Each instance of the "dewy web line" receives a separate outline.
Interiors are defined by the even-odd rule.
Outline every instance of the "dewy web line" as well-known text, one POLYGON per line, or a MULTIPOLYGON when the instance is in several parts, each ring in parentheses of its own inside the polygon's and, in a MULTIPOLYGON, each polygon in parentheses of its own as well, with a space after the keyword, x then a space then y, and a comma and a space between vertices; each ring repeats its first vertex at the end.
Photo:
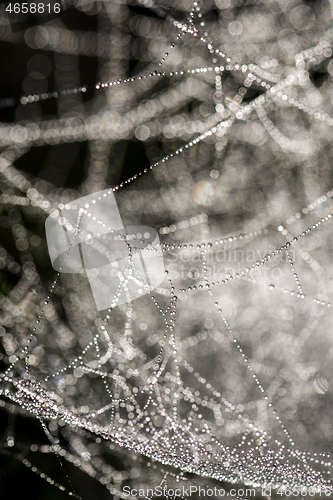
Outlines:
POLYGON ((1 408, 8 417, 0 450, 7 458, 13 457, 62 493, 85 498, 72 466, 104 486, 103 495, 128 498, 127 491, 150 491, 152 484, 165 491, 199 491, 219 483, 229 497, 242 488, 253 488, 258 496, 273 497, 285 485, 317 493, 330 488, 331 425, 329 415, 333 350, 331 339, 331 242, 332 184, 330 158, 333 91, 331 8, 328 2, 311 6, 298 0, 287 4, 279 1, 248 6, 228 0, 203 3, 184 2, 158 6, 147 0, 132 5, 125 2, 79 3, 75 11, 98 21, 91 32, 74 30, 67 15, 21 34, 8 34, 4 16, 1 39, 41 51, 29 59, 14 122, 4 122, 0 128, 1 224, 5 231, 0 260, 4 275, 1 309, 1 408), (80 86, 82 66, 77 60, 87 52, 86 39, 98 59, 100 83, 80 86), (47 441, 18 433, 27 415, 34 415, 47 436, 47 441), (54 479, 60 474, 44 471, 40 456, 51 460, 54 453, 61 463, 67 488, 54 479), (23 165, 35 163, 28 156, 48 148, 42 169, 33 175, 23 165), (126 143, 129 150, 141 144, 150 163, 142 165, 139 152, 130 158, 135 168, 127 170, 126 143), (80 163, 85 165, 73 189, 65 176, 80 163), (86 142, 88 146, 83 162, 77 145, 86 142), (56 92, 47 91, 54 72, 56 92), (46 51, 52 51, 55 66, 49 60, 46 51), (238 259, 234 269, 230 249, 238 259), (14 426, 10 415, 19 415, 14 426))

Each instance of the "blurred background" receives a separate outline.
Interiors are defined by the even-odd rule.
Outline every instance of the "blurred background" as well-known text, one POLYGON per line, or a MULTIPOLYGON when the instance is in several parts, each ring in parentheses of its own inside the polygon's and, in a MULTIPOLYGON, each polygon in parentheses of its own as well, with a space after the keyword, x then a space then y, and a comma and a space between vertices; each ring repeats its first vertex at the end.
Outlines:
POLYGON ((330 1, 273 0, 252 2, 244 0, 166 1, 80 0, 74 8, 50 21, 13 33, 3 2, 0 6, 0 293, 0 422, 0 492, 3 498, 17 498, 32 492, 35 500, 68 498, 69 492, 83 498, 126 498, 124 486, 139 489, 193 485, 212 488, 253 487, 261 498, 263 485, 272 484, 274 497, 283 482, 293 486, 322 487, 330 484, 332 437, 332 240, 332 143, 333 109, 332 6, 330 1), (113 187, 123 225, 146 225, 158 231, 163 250, 166 279, 153 293, 109 311, 97 311, 86 274, 57 274, 50 263, 45 234, 45 220, 53 210, 78 198, 113 187), (26 362, 19 354, 28 344, 26 362))

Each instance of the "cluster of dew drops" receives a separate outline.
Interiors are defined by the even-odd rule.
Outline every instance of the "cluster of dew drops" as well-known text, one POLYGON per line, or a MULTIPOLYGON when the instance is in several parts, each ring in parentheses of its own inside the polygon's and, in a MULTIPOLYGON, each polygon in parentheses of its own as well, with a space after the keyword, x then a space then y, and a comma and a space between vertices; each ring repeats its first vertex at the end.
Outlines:
MULTIPOLYGON (((112 307, 99 323, 98 332, 78 357, 69 364, 38 383, 30 373, 29 350, 33 335, 45 312, 41 309, 31 336, 23 350, 15 354, 10 365, 1 377, 5 389, 1 392, 13 402, 30 411, 38 418, 50 442, 50 447, 44 446, 43 452, 55 453, 60 460, 66 459, 87 473, 86 464, 94 459, 82 448, 77 459, 49 433, 45 421, 61 418, 64 423, 85 433, 97 436, 96 442, 105 441, 136 452, 148 458, 150 468, 163 471, 164 477, 174 477, 179 482, 187 472, 233 483, 239 482, 259 487, 269 483, 275 486, 287 480, 288 484, 318 488, 330 486, 329 476, 331 464, 328 453, 312 454, 299 450, 275 408, 226 318, 220 303, 212 299, 230 341, 238 353, 283 432, 287 444, 271 437, 228 400, 187 361, 179 354, 175 335, 178 295, 201 292, 213 296, 213 289, 238 279, 252 280, 251 271, 266 264, 277 255, 285 253, 297 290, 282 290, 301 300, 308 300, 308 295, 303 288, 289 249, 322 225, 331 223, 332 214, 328 213, 300 234, 293 237, 287 228, 302 216, 297 213, 277 229, 287 238, 285 243, 256 262, 235 274, 210 281, 207 270, 207 254, 216 248, 237 241, 254 238, 267 233, 267 228, 217 239, 213 242, 191 243, 162 243, 163 252, 187 250, 199 253, 205 279, 195 284, 177 291, 167 269, 169 305, 164 309, 153 290, 147 292, 165 324, 165 331, 146 384, 140 388, 128 386, 122 394, 114 394, 111 388, 112 377, 104 371, 100 344, 102 337, 108 338, 108 325, 114 312, 112 307), (64 406, 51 395, 47 388, 49 383, 57 377, 76 370, 93 374, 101 378, 109 398, 108 403, 99 409, 85 415, 64 406), (218 439, 218 428, 211 420, 203 418, 202 414, 207 405, 214 414, 221 413, 221 407, 241 422, 244 433, 236 446, 227 446, 218 439), (191 410, 189 419, 179 419, 179 401, 191 402, 191 410), (181 377, 181 369, 195 378, 195 388, 185 386, 181 377), (85 365, 84 356, 94 350, 98 364, 92 368, 85 365), (14 376, 16 364, 25 360, 25 375, 19 379, 14 376), (171 380, 164 384, 163 374, 167 366, 166 351, 172 367, 171 380), (97 417, 111 410, 109 426, 99 423, 97 417), (170 392, 169 383, 173 388, 173 397, 168 397, 170 412, 163 401, 170 392), (164 418, 164 425, 153 425, 156 415, 164 418), (164 470, 163 466, 170 466, 179 471, 178 475, 164 470), (313 466, 319 464, 325 472, 320 472, 313 466), (209 399, 201 397, 203 393, 209 394, 209 399), (202 392, 195 390, 201 386, 202 392)), ((263 78, 270 74, 256 66, 235 63, 211 42, 207 30, 200 34, 194 23, 197 15, 201 29, 205 30, 199 3, 194 1, 188 20, 183 23, 173 20, 173 25, 180 30, 177 40, 186 35, 194 37, 206 46, 216 65, 166 73, 159 70, 126 79, 96 84, 96 91, 117 85, 130 84, 136 80, 214 71, 216 92, 221 92, 221 74, 224 70, 242 72, 244 81, 229 106, 230 116, 191 141, 109 191, 110 195, 160 165, 223 129, 229 129, 237 119, 246 116, 265 102, 267 96, 263 95, 240 107, 247 90, 254 83, 278 99, 288 102, 317 120, 325 121, 330 127, 333 123, 329 116, 310 107, 284 93, 284 88, 292 84, 290 76, 274 85, 263 78)), ((29 459, 21 458, 22 463, 49 483, 72 496, 78 497, 73 488, 65 488, 33 465, 29 459)), ((112 480, 112 472, 107 476, 97 464, 93 475, 114 494, 122 497, 121 491, 112 480)), ((27 104, 61 96, 60 91, 49 94, 35 94, 21 98, 21 104, 27 104)), ((333 197, 332 190, 301 210, 303 215, 333 197)), ((58 283, 60 272, 54 280, 44 302, 45 307, 52 302, 52 295, 58 283)), ((90 215, 89 206, 79 212, 75 231, 79 231, 81 218, 90 215)), ((132 304, 129 304, 126 315, 127 332, 131 329, 132 304)), ((272 123, 259 112, 258 116, 271 135, 272 123)), ((63 95, 87 91, 86 86, 62 91, 63 95)), ((4 453, 9 453, 14 444, 13 436, 9 436, 4 453)), ((329 302, 311 296, 314 302, 330 308, 329 302)), ((275 139, 283 145, 284 139, 276 132, 275 139)), ((161 67, 169 55, 167 51, 159 63, 161 67)), ((32 452, 40 451, 40 447, 35 444, 30 447, 32 452)), ((275 285, 271 284, 268 289, 278 292, 275 285)), ((165 227, 161 233, 168 234, 169 228, 165 227)), ((72 249, 70 244, 66 257, 72 249)), ((172 42, 170 51, 176 46, 172 42)))

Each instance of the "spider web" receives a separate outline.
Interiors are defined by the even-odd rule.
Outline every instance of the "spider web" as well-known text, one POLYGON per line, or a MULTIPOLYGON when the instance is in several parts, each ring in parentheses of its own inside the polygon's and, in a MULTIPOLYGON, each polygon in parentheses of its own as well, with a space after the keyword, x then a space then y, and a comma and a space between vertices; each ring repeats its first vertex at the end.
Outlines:
POLYGON ((15 111, 15 118, 0 129, 3 245, 0 250, 2 270, 2 344, 1 407, 8 415, 0 453, 15 458, 59 490, 84 499, 84 494, 70 464, 95 479, 116 497, 127 498, 124 486, 143 491, 142 497, 158 496, 158 488, 221 487, 232 497, 231 487, 253 488, 258 496, 276 495, 281 486, 311 488, 318 495, 330 485, 331 418, 331 362, 333 355, 330 336, 332 185, 330 160, 332 115, 332 36, 330 3, 276 2, 255 5, 220 0, 199 5, 188 2, 167 5, 81 2, 76 11, 98 20, 96 31, 72 30, 64 17, 13 35, 3 11, 1 39, 9 43, 23 43, 40 53, 27 57, 28 70, 15 111), (163 284, 136 300, 98 312, 85 274, 55 274, 50 265, 45 241, 44 220, 54 209, 111 186, 125 226, 145 225, 159 230, 166 273, 163 284), (100 83, 81 86, 83 69, 78 57, 83 55, 98 59, 100 83), (77 144, 89 143, 75 189, 66 185, 66 173, 81 159, 77 144), (43 167, 32 175, 28 155, 44 145, 49 145, 43 167), (37 440, 20 434, 20 425, 32 425, 31 415, 44 432, 37 440), (151 168, 138 149, 133 155, 133 170, 126 170, 126 151, 142 143, 151 168), (62 463, 61 473, 44 471, 42 458, 47 456, 62 463), (47 76, 54 73, 57 90, 56 99, 47 76), (41 52, 52 50, 53 65, 41 52))

